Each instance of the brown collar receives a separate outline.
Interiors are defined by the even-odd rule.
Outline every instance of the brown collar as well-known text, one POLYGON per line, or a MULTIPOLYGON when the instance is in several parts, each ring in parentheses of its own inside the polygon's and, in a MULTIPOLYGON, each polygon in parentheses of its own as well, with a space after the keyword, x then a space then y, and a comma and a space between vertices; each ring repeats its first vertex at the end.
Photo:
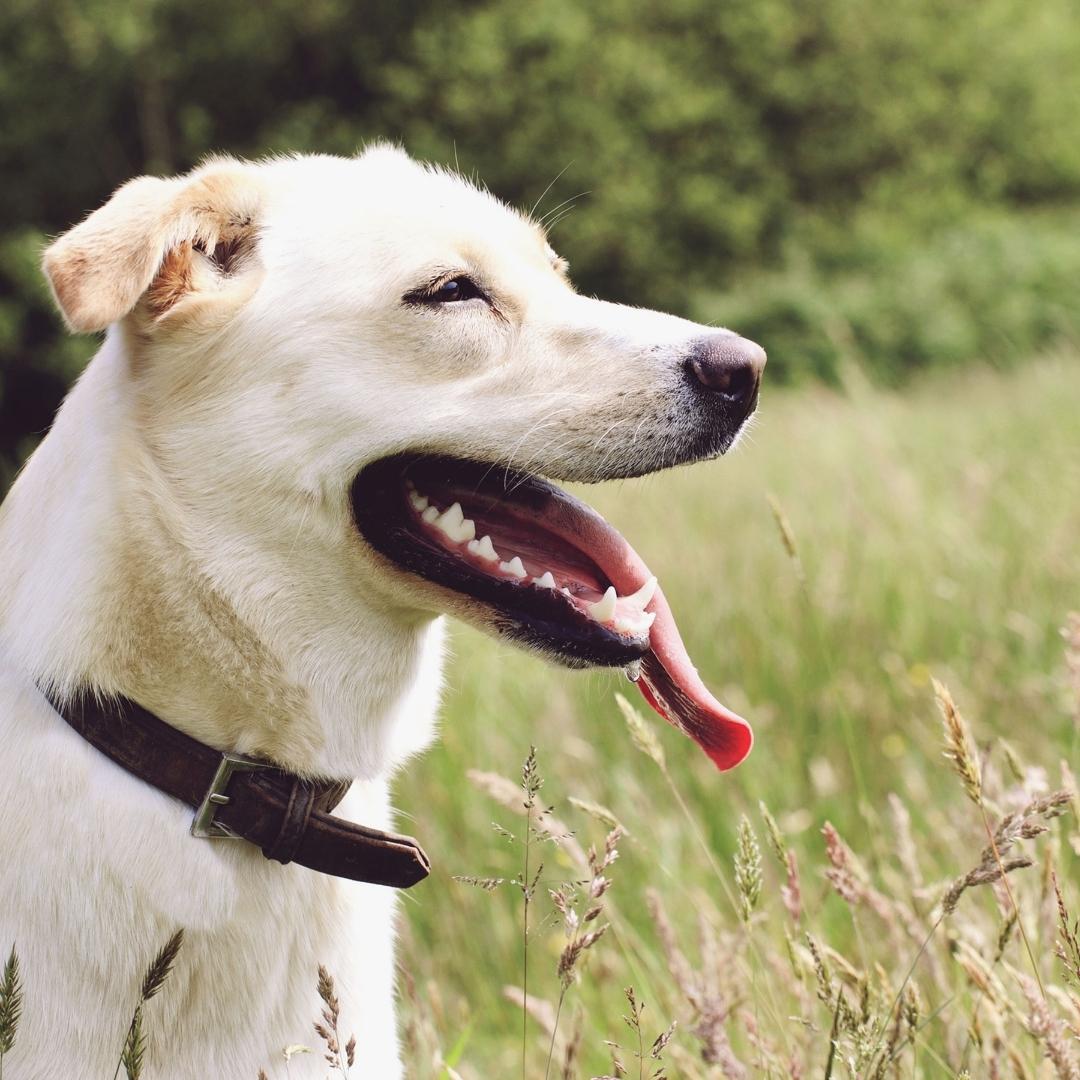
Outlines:
POLYGON ((428 875, 430 862, 415 839, 361 826, 330 814, 351 785, 349 781, 306 780, 262 761, 217 750, 186 735, 128 699, 99 700, 84 695, 70 704, 50 702, 63 719, 91 745, 139 779, 196 809, 190 832, 195 837, 241 839, 256 844, 267 858, 283 863, 294 862, 325 874, 398 888, 408 888, 428 875))

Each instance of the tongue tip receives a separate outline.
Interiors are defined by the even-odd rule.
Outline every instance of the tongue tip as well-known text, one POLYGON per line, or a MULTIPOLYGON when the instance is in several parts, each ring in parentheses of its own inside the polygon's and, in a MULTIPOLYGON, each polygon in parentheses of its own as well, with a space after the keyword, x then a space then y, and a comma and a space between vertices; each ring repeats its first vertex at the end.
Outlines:
POLYGON ((722 727, 714 732, 714 736, 721 736, 708 744, 701 742, 702 748, 719 771, 729 771, 743 762, 749 755, 752 749, 754 740, 752 729, 746 721, 734 714, 729 714, 722 723, 722 727))
POLYGON ((681 730, 700 746, 719 771, 729 771, 743 762, 752 750, 754 738, 750 723, 721 705, 701 686, 701 698, 692 698, 670 681, 670 677, 664 669, 647 656, 642 674, 637 683, 640 693, 655 712, 681 730), (667 693, 657 684, 665 681, 667 693))

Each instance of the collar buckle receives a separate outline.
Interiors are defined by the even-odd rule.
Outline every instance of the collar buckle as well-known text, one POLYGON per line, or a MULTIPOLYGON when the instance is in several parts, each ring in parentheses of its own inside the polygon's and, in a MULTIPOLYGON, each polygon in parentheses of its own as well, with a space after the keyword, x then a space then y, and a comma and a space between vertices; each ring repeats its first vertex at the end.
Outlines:
POLYGON ((207 791, 192 820, 190 832, 193 837, 207 839, 244 839, 214 818, 220 808, 229 804, 230 798, 226 793, 229 781, 233 773, 239 771, 251 771, 273 767, 239 753, 223 752, 218 767, 207 791))

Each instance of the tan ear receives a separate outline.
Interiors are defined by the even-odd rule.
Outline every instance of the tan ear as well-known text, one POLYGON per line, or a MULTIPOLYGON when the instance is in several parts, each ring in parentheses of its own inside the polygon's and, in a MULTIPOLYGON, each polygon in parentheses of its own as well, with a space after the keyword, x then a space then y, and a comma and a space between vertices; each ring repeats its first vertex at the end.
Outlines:
POLYGON ((262 195, 250 171, 235 161, 214 160, 184 177, 165 179, 142 176, 123 185, 106 204, 56 240, 44 253, 43 267, 64 318, 75 332, 96 332, 130 314, 146 293, 151 316, 159 318, 192 294, 210 287, 219 274, 232 274, 254 243, 262 195))

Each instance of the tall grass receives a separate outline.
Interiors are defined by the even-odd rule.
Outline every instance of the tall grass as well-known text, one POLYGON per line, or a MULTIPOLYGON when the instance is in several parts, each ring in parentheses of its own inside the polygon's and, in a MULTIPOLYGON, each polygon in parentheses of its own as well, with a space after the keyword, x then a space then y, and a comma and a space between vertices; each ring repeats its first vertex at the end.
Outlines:
POLYGON ((440 744, 407 771, 397 796, 436 861, 434 880, 405 905, 406 1038, 412 1076, 542 1076, 555 1038, 546 1008, 566 996, 558 1026, 559 1049, 575 1042, 573 1077, 639 1073, 640 1058, 613 1059, 631 987, 656 1035, 678 1021, 663 1056, 670 1077, 1042 1075, 1073 1076, 1080 1013, 1066 930, 1080 906, 1075 869, 1079 846, 1072 775, 1080 733, 1080 632, 1068 613, 1080 606, 1080 363, 1065 353, 1004 376, 978 371, 930 378, 901 395, 882 393, 849 373, 842 393, 816 389, 765 395, 760 423, 739 452, 722 462, 584 492, 625 533, 660 577, 701 673, 725 701, 754 721, 758 741, 752 758, 733 774, 719 775, 688 741, 646 719, 661 760, 640 752, 614 699, 619 676, 568 674, 460 629, 440 744), (546 851, 529 927, 529 1001, 520 995, 523 916, 520 890, 471 888, 452 877, 512 878, 521 865, 490 824, 513 830, 512 812, 489 799, 494 776, 513 776, 533 743, 547 775, 544 793, 582 848, 623 827, 604 915, 611 928, 562 989, 558 970, 566 930, 545 889, 587 876, 567 842, 546 851), (930 680, 952 691, 952 726, 942 723, 930 680), (468 783, 469 769, 489 775, 483 789, 468 783), (529 1005, 522 1068, 522 1004, 529 1005))

